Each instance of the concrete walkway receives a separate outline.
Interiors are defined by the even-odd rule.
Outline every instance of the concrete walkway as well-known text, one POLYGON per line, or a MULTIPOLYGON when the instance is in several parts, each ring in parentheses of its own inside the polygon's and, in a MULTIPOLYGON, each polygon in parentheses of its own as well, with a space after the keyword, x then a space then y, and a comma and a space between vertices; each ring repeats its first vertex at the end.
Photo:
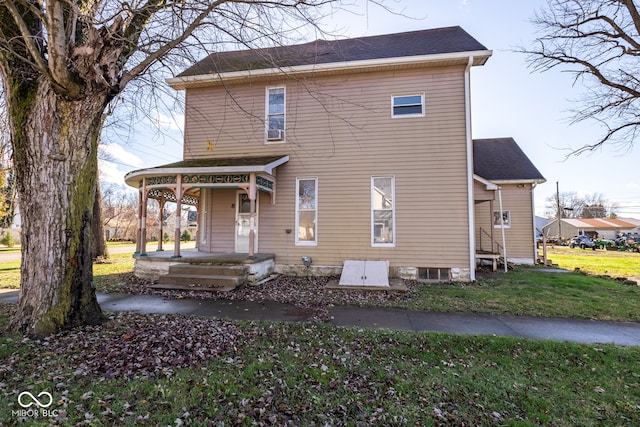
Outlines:
MULTIPOLYGON (((459 334, 508 336, 536 339, 547 339, 585 343, 609 343, 634 346, 640 345, 640 323, 599 321, 553 318, 541 318, 471 313, 443 313, 396 309, 337 306, 329 308, 330 323, 337 326, 353 326, 367 328, 385 328, 399 330, 424 331, 436 331, 459 334)), ((308 310, 289 304, 264 302, 182 299, 170 300, 154 295, 98 294, 98 300, 105 311, 134 311, 142 313, 168 313, 240 320, 273 321, 306 321, 311 319, 312 315, 308 310)), ((8 291, 0 290, 0 302, 16 303, 19 291, 8 291)))

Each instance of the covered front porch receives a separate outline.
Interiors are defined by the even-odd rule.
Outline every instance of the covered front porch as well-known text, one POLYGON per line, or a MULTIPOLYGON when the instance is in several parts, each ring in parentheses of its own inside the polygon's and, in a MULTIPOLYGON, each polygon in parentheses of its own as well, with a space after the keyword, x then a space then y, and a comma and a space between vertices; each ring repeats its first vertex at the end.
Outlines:
MULTIPOLYGON (((275 203, 276 189, 275 168, 287 162, 290 157, 284 156, 252 157, 221 159, 190 160, 157 167, 130 172, 125 178, 126 183, 139 190, 138 224, 134 272, 136 276, 158 281, 158 287, 184 287, 214 290, 229 290, 248 282, 256 282, 272 273, 275 265, 275 255, 257 253, 257 201, 259 191, 270 196, 271 203, 275 203), (237 206, 237 220, 232 222, 226 221, 227 227, 239 227, 243 238, 242 245, 224 248, 226 252, 214 251, 211 245, 199 245, 203 241, 211 241, 217 239, 207 225, 213 212, 208 212, 205 196, 215 191, 237 194, 233 206, 237 206), (162 238, 158 242, 158 250, 153 252, 147 251, 148 199, 158 200, 159 208, 160 237, 164 234, 165 207, 167 203, 176 203, 176 212, 173 232, 175 243, 173 251, 163 251, 162 238), (197 238, 197 249, 182 251, 180 239, 182 232, 181 213, 184 205, 197 207, 198 233, 203 239, 197 238)), ((224 233, 229 234, 229 230, 223 229, 224 233)))
MULTIPOLYGON (((142 257, 148 256, 147 248, 148 200, 153 199, 158 201, 160 209, 159 218, 161 237, 164 233, 163 226, 164 210, 167 202, 176 203, 176 215, 174 227, 175 246, 172 257, 181 258, 180 238, 181 234, 181 211, 183 205, 195 206, 198 211, 199 224, 201 222, 200 205, 202 192, 206 189, 236 189, 244 192, 247 205, 247 242, 245 250, 236 250, 236 252, 247 253, 250 258, 256 254, 256 208, 257 192, 264 192, 271 196, 271 203, 275 203, 276 189, 275 169, 289 160, 287 155, 264 157, 250 157, 218 159, 188 160, 167 165, 129 172, 125 177, 125 183, 139 190, 138 224, 136 254, 142 257)), ((159 241, 158 251, 162 251, 162 242, 159 241)))

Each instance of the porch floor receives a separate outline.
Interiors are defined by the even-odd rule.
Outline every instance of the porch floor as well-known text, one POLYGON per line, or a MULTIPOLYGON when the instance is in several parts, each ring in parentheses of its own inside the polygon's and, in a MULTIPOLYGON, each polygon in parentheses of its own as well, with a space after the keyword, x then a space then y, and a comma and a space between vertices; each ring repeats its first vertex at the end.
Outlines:
POLYGON ((138 254, 134 254, 134 258, 142 260, 164 262, 197 264, 201 263, 206 264, 253 264, 275 259, 275 254, 265 253, 259 253, 254 255, 254 257, 249 257, 247 253, 218 253, 202 252, 197 249, 192 248, 190 249, 181 249, 181 257, 174 258, 174 250, 148 252, 144 255, 138 254))

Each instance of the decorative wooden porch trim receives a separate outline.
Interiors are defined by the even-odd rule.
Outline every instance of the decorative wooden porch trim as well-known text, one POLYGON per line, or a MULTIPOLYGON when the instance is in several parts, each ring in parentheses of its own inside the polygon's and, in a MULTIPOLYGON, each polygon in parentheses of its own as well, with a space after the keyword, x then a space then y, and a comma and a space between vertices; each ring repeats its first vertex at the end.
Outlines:
MULTIPOLYGON (((275 169, 288 161, 289 156, 279 156, 251 158, 188 160, 161 167, 130 172, 125 178, 128 185, 138 188, 140 194, 138 212, 139 224, 136 254, 146 256, 146 228, 147 204, 149 198, 158 200, 160 205, 160 240, 163 240, 162 215, 166 201, 176 203, 176 218, 174 228, 174 258, 180 258, 181 216, 182 203, 198 207, 200 198, 189 192, 195 189, 222 188, 234 188, 243 189, 249 196, 250 208, 249 257, 255 256, 256 230, 256 208, 257 190, 271 194, 271 202, 275 203, 276 182, 275 169)), ((160 243, 158 250, 162 251, 160 243)))

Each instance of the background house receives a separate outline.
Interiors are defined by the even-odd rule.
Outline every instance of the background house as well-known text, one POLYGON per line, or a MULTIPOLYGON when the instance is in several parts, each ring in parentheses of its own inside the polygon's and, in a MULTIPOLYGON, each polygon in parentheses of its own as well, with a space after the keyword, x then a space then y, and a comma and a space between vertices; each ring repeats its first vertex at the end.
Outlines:
POLYGON ((548 237, 559 237, 563 239, 569 239, 577 235, 584 234, 592 237, 596 236, 608 239, 614 239, 620 233, 624 233, 637 231, 637 226, 636 221, 632 220, 608 218, 591 218, 587 219, 581 218, 562 218, 559 224, 557 219, 550 222, 544 229, 544 234, 548 237))

